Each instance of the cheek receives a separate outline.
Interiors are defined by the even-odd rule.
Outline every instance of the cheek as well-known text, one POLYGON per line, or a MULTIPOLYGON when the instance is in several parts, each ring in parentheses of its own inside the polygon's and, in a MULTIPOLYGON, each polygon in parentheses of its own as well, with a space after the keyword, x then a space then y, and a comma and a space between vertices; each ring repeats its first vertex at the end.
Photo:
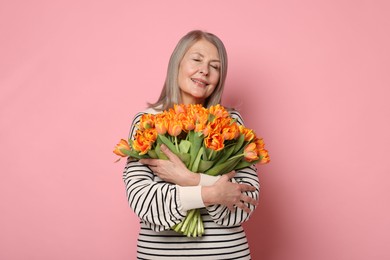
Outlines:
POLYGON ((212 82, 213 82, 213 86, 216 87, 218 85, 219 81, 219 75, 215 75, 217 76, 213 77, 212 82))
POLYGON ((216 87, 216 85, 214 85, 208 89, 207 92, 207 97, 208 97, 215 91, 216 87))
POLYGON ((218 72, 214 72, 211 77, 210 80, 212 80, 213 84, 213 85, 217 85, 219 81, 220 73, 218 72))

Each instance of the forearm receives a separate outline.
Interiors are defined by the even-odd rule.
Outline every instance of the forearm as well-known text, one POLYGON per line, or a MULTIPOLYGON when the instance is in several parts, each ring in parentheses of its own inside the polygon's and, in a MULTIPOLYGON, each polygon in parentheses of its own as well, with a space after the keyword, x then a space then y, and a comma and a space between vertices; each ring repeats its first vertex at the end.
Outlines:
POLYGON ((151 224, 156 226, 159 230, 168 229, 172 226, 178 223, 185 217, 186 213, 180 205, 179 196, 176 187, 172 184, 154 181, 154 175, 147 167, 137 162, 128 162, 128 163, 124 171, 123 178, 126 188, 129 205, 140 219, 151 224))

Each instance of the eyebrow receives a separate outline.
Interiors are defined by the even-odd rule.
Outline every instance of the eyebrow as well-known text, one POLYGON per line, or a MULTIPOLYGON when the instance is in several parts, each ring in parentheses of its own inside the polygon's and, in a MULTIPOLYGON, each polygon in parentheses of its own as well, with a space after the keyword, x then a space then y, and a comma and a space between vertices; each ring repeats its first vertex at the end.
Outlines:
MULTIPOLYGON (((202 57, 204 57, 204 55, 196 51, 196 52, 191 53, 193 54, 197 54, 201 56, 202 57)), ((211 62, 222 62, 218 59, 214 59, 216 60, 211 60, 211 62)))

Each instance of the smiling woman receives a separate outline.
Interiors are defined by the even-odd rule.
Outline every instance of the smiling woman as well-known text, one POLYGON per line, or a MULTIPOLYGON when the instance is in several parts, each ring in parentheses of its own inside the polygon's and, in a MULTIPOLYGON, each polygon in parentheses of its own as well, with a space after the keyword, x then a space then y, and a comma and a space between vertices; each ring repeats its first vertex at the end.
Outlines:
POLYGON ((219 73, 220 62, 217 48, 207 40, 201 39, 192 45, 185 55, 180 63, 178 79, 182 101, 185 104, 189 104, 193 103, 198 104, 203 104, 208 97, 212 94, 218 83, 220 71, 219 73))
MULTIPOLYGON (((195 173, 190 171, 179 158, 166 147, 161 146, 161 151, 166 154, 167 160, 153 159, 144 159, 140 160, 128 159, 123 175, 128 197, 129 205, 141 220, 141 228, 138 240, 137 255, 138 259, 185 259, 189 258, 209 260, 216 259, 250 259, 250 252, 246 236, 241 224, 248 219, 256 207, 259 196, 259 182, 255 166, 251 166, 219 176, 212 176, 201 173, 195 173), (199 209, 204 223, 204 234, 200 237, 188 237, 171 230, 177 225, 182 222, 193 209, 199 209)), ((145 118, 146 114, 155 114, 174 107, 174 104, 199 104, 205 107, 213 106, 220 103, 227 71, 227 57, 225 48, 221 40, 212 34, 201 31, 191 31, 180 40, 170 59, 165 83, 158 101, 154 104, 150 104, 148 109, 137 114, 133 121, 130 132, 130 138, 134 137, 141 118, 145 118)), ((238 112, 233 110, 229 114, 239 124, 243 124, 242 118, 238 112)))
POLYGON ((179 81, 189 78, 189 82, 197 80, 198 84, 207 78, 206 82, 210 81, 211 75, 215 76, 215 72, 211 73, 211 69, 215 69, 218 76, 218 80, 211 94, 205 99, 197 101, 204 105, 209 106, 220 103, 224 87, 227 71, 227 55, 225 47, 223 43, 219 38, 212 34, 197 30, 190 32, 181 39, 175 48, 169 60, 168 69, 164 85, 158 101, 150 105, 151 108, 161 111, 171 108, 175 104, 184 103, 181 88, 185 88, 188 83, 180 85, 179 81), (184 66, 191 66, 186 64, 191 62, 200 64, 208 65, 205 72, 201 66, 196 69, 189 70, 184 71, 184 66), (200 74, 207 72, 207 76, 200 74), (183 73, 183 78, 178 75, 183 73), (197 71, 198 75, 196 76, 197 71))

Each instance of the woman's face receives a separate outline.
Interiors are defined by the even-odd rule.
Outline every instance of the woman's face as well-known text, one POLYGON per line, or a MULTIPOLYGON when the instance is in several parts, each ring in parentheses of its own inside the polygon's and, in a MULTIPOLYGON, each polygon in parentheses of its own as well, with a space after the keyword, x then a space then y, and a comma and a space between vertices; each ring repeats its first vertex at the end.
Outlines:
POLYGON ((204 104, 204 102, 214 91, 219 81, 220 69, 220 62, 217 48, 207 40, 201 39, 192 45, 185 54, 179 66, 178 80, 182 101, 185 104, 204 104))

